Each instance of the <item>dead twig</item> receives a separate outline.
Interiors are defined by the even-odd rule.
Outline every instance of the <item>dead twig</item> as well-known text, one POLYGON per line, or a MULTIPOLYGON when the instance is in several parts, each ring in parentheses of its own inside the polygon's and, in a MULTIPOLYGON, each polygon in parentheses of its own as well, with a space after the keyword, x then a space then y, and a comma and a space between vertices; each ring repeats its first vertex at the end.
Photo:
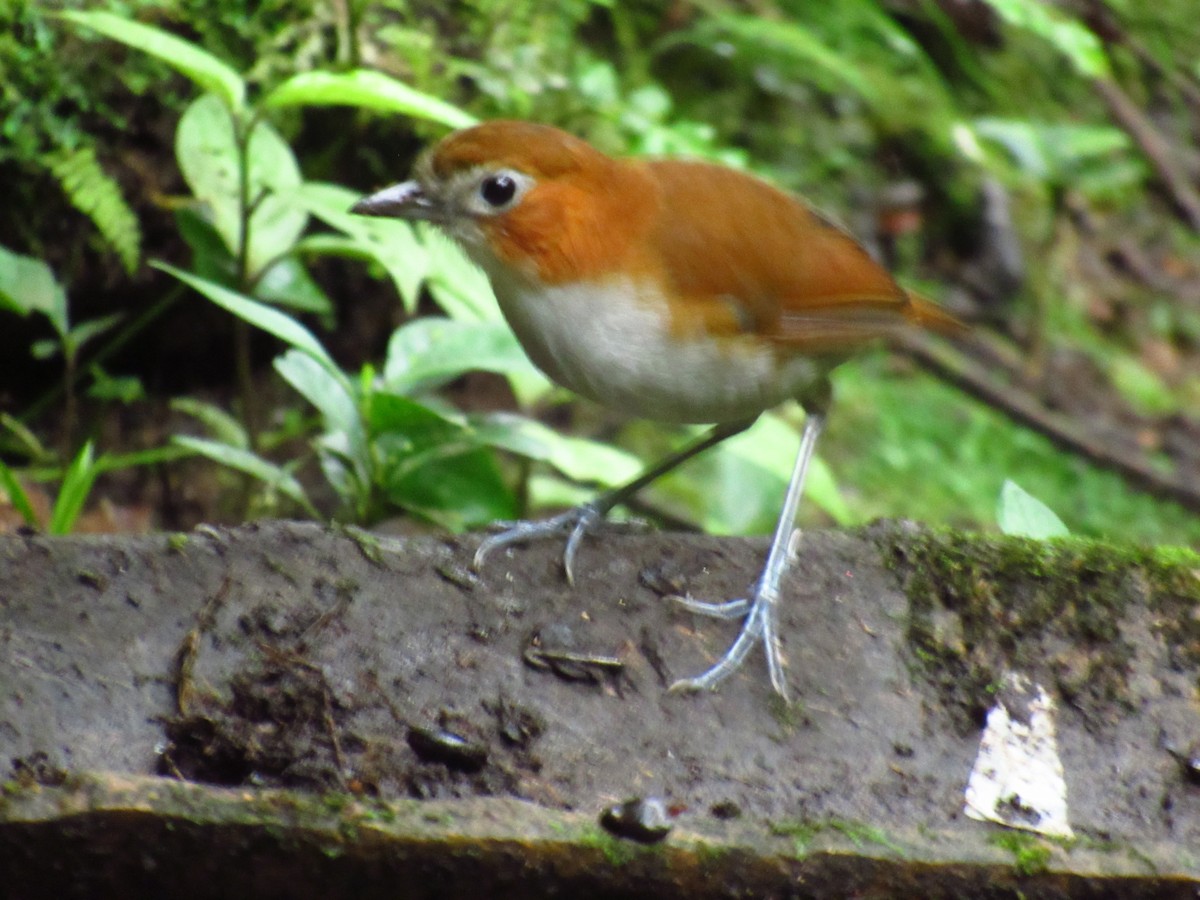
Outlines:
POLYGON ((1175 501, 1193 510, 1200 510, 1200 485, 1156 469, 1144 455, 1131 447, 1090 432, 1068 416, 1050 410, 1032 393, 1014 384, 1001 384, 989 370, 971 358, 947 345, 922 335, 906 335, 899 344, 900 349, 941 378, 1021 423, 1043 434, 1060 447, 1121 474, 1131 483, 1152 494, 1175 501))
POLYGON ((1097 78, 1092 81, 1094 89, 1107 104, 1113 118, 1136 142, 1185 220, 1195 230, 1200 231, 1200 195, 1192 185, 1187 173, 1177 164, 1170 145, 1145 114, 1114 80, 1106 78, 1097 78))
POLYGON ((218 611, 228 597, 231 581, 227 575, 218 590, 206 602, 197 615, 195 624, 186 633, 176 654, 176 696, 178 711, 181 717, 187 717, 197 695, 193 677, 194 667, 199 654, 200 643, 205 632, 212 628, 218 611))

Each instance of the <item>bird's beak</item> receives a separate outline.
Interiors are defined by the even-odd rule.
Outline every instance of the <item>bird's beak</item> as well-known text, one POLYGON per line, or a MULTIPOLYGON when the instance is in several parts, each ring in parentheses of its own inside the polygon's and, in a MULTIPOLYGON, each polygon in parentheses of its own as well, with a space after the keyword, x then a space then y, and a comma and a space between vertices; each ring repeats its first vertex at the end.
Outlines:
POLYGON ((351 213, 370 216, 399 218, 412 221, 421 220, 436 222, 445 221, 446 213, 443 202, 431 195, 416 181, 409 180, 389 187, 361 199, 350 208, 351 213))

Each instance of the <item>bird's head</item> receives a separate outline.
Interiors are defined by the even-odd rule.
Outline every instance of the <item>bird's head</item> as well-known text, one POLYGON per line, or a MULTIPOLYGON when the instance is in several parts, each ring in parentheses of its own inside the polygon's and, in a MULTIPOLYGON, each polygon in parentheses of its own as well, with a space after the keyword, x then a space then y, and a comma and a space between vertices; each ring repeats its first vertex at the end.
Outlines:
POLYGON ((434 223, 460 244, 489 274, 507 268, 551 284, 597 273, 618 254, 631 219, 648 200, 644 174, 635 166, 612 159, 578 138, 550 126, 499 119, 452 133, 421 155, 409 179, 366 197, 352 208, 354 213, 434 223))

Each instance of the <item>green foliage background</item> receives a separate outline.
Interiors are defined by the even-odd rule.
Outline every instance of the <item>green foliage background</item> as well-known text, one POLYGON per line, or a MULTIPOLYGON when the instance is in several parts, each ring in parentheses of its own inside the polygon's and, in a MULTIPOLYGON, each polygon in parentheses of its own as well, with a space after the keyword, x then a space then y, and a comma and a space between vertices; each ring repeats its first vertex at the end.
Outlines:
MULTIPOLYGON (((523 117, 560 125, 613 152, 699 155, 753 169, 856 226, 869 199, 900 179, 916 182, 924 193, 925 228, 894 248, 898 276, 936 296, 944 290, 977 225, 980 189, 991 179, 1007 190, 1030 269, 1023 291, 999 314, 1021 350, 1045 357, 1057 345, 1083 352, 1136 412, 1158 418, 1190 414, 1200 401, 1200 307, 1138 285, 1083 280, 1065 224, 1080 207, 1112 229, 1128 228, 1162 258, 1195 259, 1200 243, 1155 191, 1155 172, 1097 95, 1095 79, 1116 79, 1180 148, 1194 143, 1200 22, 1184 0, 1149 5, 1120 0, 1080 8, 1022 0, 980 2, 978 33, 931 0, 881 0, 657 3, 590 0, 519 2, 136 0, 98 4, 10 1, 0 12, 0 175, 12 189, 0 221, 0 245, 48 265, 63 290, 57 325, 70 395, 109 322, 80 334, 67 315, 66 301, 95 283, 153 279, 164 296, 179 289, 147 265, 149 256, 186 264, 180 245, 190 247, 193 275, 284 307, 319 328, 334 327, 344 300, 316 257, 357 254, 379 275, 389 263, 361 249, 376 238, 337 221, 311 183, 336 183, 359 192, 400 178, 418 148, 447 130, 431 118, 384 114, 367 103, 327 105, 307 100, 256 106, 295 75, 379 70, 469 118, 523 117), (239 220, 197 217, 176 166, 194 190, 198 178, 162 138, 198 114, 198 88, 171 63, 57 18, 62 10, 100 9, 177 35, 240 73, 257 128, 294 156, 309 199, 287 287, 270 296, 258 279, 270 260, 233 254, 239 220), (1144 347, 1164 343, 1184 361, 1170 379, 1147 363, 1144 347), (147 232, 145 223, 164 207, 173 210, 172 235, 147 232), (68 242, 51 217, 65 208, 80 216, 68 242), (1118 325, 1093 313, 1099 298, 1124 310, 1118 325), (149 184, 166 185, 172 196, 150 196, 149 184), (154 169, 156 178, 133 177, 138 166, 154 169)), ((1151 541, 1197 542, 1200 522, 1180 507, 1149 498, 927 376, 872 355, 845 366, 806 521, 851 523, 890 514, 992 528, 1002 484, 1011 478, 1046 503, 1075 532, 1151 541)), ((501 473, 510 497, 446 517, 396 494, 350 500, 330 469, 330 417, 285 417, 290 433, 258 435, 247 400, 224 425, 225 462, 268 484, 282 511, 307 505, 292 477, 320 457, 343 502, 338 514, 371 522, 399 508, 459 528, 489 515, 579 497, 563 475, 564 450, 454 416, 434 394, 420 393, 438 422, 471 432, 471 464, 501 473), (305 452, 280 449, 297 436, 313 439, 305 452), (519 463, 505 449, 540 462, 519 463)), ((796 411, 788 411, 662 485, 648 500, 676 519, 724 533, 769 531, 791 458, 796 411)), ((68 460, 90 459, 95 419, 58 451, 38 455, 14 427, 0 452, 12 470, 51 479, 69 474, 68 460)), ((584 407, 573 415, 577 427, 650 459, 682 434, 612 420, 584 407)), ((408 311, 416 309, 421 284, 449 314, 461 313, 436 261, 420 272, 389 272, 408 311)), ((368 384, 385 359, 345 381, 363 423, 380 413, 368 384)), ((530 413, 545 412, 561 399, 504 370, 530 413)), ((20 424, 39 446, 55 443, 43 403, 20 424)), ((212 455, 218 411, 206 411, 209 438, 192 438, 188 450, 212 455)), ((92 376, 101 405, 121 387, 102 371, 92 376)), ((390 452, 372 441, 359 464, 390 452)), ((171 465, 179 448, 144 462, 171 465)), ((30 312, 11 300, 0 316, 30 312)))

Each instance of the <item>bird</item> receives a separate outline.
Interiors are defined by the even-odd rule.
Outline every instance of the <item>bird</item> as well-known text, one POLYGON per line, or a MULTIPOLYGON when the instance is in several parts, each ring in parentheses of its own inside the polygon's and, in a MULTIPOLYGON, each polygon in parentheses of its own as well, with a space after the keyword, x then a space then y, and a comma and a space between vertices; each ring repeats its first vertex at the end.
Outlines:
POLYGON ((763 569, 747 596, 719 603, 677 597, 692 612, 743 621, 727 652, 704 672, 672 683, 670 690, 712 690, 741 667, 753 649, 763 647, 772 689, 787 698, 785 667, 776 621, 781 587, 793 560, 792 539, 805 476, 831 403, 830 371, 857 351, 910 329, 953 333, 964 326, 935 304, 905 289, 844 229, 803 200, 751 174, 707 161, 611 156, 568 132, 541 123, 492 119, 451 133, 420 154, 408 179, 366 196, 352 207, 352 213, 431 223, 455 241, 490 280, 500 309, 528 356, 550 379, 585 397, 629 415, 669 423, 709 423, 710 430, 624 484, 575 509, 542 521, 516 523, 482 541, 473 561, 477 571, 494 549, 549 536, 565 537, 563 568, 572 585, 575 555, 585 534, 612 509, 682 462, 748 428, 764 412, 794 398, 806 410, 799 448, 763 569))

